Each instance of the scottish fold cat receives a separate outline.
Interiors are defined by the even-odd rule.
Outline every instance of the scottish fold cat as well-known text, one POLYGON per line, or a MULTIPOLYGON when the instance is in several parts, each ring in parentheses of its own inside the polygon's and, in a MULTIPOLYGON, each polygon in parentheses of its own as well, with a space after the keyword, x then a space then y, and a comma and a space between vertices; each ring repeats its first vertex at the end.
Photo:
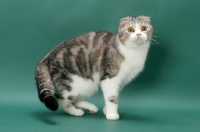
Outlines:
POLYGON ((36 75, 36 81, 39 98, 48 108, 54 111, 58 109, 58 104, 62 107, 64 111, 71 115, 78 116, 82 116, 85 112, 81 109, 88 109, 91 113, 95 113, 99 110, 94 104, 84 101, 84 98, 93 95, 101 87, 104 96, 105 106, 103 109, 105 115, 108 120, 115 120, 119 119, 118 108, 118 99, 120 92, 124 86, 136 77, 143 69, 150 44, 152 38, 153 28, 150 22, 150 18, 146 16, 131 17, 130 16, 120 19, 120 22, 117 34, 104 31, 93 31, 70 39, 60 44, 49 53, 37 64, 36 75))

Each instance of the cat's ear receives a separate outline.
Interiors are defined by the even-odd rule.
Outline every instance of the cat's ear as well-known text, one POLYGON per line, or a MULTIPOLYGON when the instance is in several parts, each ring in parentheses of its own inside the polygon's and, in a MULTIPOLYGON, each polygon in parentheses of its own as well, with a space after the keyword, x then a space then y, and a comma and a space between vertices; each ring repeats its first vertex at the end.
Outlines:
POLYGON ((132 19, 132 17, 128 16, 127 17, 120 19, 120 25, 121 27, 125 25, 128 21, 132 19))
POLYGON ((148 16, 139 16, 140 18, 149 23, 150 23, 150 17, 148 16))

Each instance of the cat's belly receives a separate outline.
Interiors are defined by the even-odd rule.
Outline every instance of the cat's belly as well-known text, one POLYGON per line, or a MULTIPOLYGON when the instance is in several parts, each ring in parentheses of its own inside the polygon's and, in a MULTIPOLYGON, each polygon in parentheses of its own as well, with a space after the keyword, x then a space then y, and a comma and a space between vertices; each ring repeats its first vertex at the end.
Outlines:
POLYGON ((71 77, 73 81, 70 85, 71 85, 72 89, 71 94, 73 95, 82 96, 80 97, 84 97, 88 96, 87 97, 92 95, 96 92, 98 91, 100 80, 100 74, 98 73, 94 73, 93 76, 93 80, 91 79, 86 79, 77 75, 72 75, 71 77))

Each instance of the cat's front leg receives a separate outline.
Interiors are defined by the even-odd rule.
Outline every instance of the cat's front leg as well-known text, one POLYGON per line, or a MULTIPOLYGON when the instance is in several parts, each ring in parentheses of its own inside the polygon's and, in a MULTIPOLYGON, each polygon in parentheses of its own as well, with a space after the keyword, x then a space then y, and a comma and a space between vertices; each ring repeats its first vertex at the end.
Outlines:
POLYGON ((107 119, 110 120, 117 120, 119 119, 118 108, 118 102, 119 88, 120 88, 118 84, 116 83, 111 79, 108 78, 106 79, 101 82, 101 86, 103 93, 105 102, 104 113, 105 114, 107 119))

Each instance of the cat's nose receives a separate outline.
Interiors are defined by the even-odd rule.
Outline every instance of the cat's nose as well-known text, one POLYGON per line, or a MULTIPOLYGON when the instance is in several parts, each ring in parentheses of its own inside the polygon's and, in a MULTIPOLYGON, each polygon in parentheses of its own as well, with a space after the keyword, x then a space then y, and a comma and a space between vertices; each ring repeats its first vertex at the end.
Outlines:
POLYGON ((137 33, 138 38, 140 35, 141 37, 141 33, 137 33))

